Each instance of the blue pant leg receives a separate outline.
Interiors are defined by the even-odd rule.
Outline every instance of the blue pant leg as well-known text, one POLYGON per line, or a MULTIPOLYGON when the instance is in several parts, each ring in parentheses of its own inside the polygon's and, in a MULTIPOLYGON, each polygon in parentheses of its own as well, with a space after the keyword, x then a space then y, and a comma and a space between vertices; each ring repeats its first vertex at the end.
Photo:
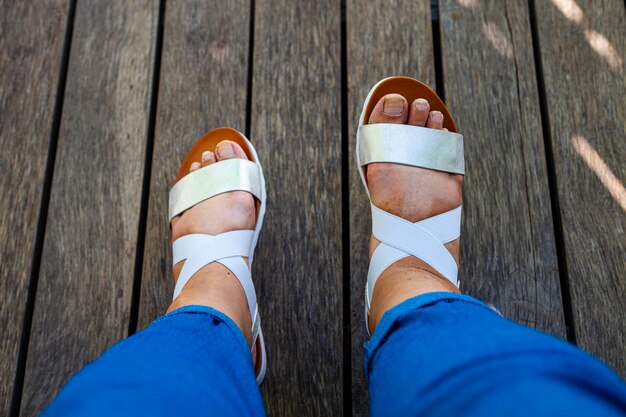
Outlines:
POLYGON ((365 366, 369 384, 372 416, 626 416, 626 385, 616 374, 598 360, 566 342, 505 319, 483 303, 470 297, 448 293, 431 293, 410 299, 387 312, 384 316, 370 341, 365 345, 365 366))
POLYGON ((199 306, 189 306, 177 310, 157 320, 145 330, 118 343, 72 378, 42 415, 46 417, 59 416, 235 416, 265 416, 264 406, 255 378, 250 351, 242 332, 230 318, 211 308, 199 306))

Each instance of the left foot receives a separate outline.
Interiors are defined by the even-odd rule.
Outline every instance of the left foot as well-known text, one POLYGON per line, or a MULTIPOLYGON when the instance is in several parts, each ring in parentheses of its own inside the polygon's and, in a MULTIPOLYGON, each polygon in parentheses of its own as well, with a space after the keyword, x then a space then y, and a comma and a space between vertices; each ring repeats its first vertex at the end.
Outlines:
MULTIPOLYGON (((366 166, 366 177, 372 203, 379 208, 413 223, 448 211, 461 205, 463 176, 434 170, 392 163, 372 163, 366 166)), ((372 333, 386 311, 408 299, 429 292, 459 292, 458 288, 429 265, 417 258, 411 256, 399 260, 383 271, 375 285, 371 302, 369 324, 372 333)), ((439 130, 443 129, 443 114, 438 111, 431 111, 427 100, 418 99, 409 104, 401 94, 389 94, 379 99, 370 116, 368 124, 382 123, 405 124, 439 130)), ((445 245, 458 264, 459 238, 445 245)), ((370 238, 370 257, 380 242, 375 237, 370 238)))

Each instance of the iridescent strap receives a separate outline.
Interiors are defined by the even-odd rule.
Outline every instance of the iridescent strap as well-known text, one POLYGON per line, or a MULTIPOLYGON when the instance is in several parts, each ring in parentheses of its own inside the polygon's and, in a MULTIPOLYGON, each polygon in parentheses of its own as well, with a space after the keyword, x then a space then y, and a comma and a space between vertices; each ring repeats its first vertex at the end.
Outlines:
POLYGON ((463 136, 457 133, 422 127, 400 124, 369 124, 360 126, 358 131, 359 139, 359 157, 361 166, 376 162, 402 164, 459 174, 464 174, 463 136))
POLYGON ((189 173, 176 183, 170 192, 169 201, 169 220, 180 214, 184 211, 207 199, 220 194, 235 191, 247 191, 254 195, 257 199, 261 200, 262 186, 260 166, 256 163, 245 159, 234 158, 209 165, 189 173))

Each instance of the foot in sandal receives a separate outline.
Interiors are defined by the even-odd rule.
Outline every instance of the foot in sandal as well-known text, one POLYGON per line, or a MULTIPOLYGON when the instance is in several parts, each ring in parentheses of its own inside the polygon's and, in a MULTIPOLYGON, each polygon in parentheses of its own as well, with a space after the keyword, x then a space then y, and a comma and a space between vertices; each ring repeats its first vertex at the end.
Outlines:
POLYGON ((461 189, 463 180, 462 136, 458 135, 451 119, 446 121, 444 113, 449 114, 442 103, 430 89, 417 81, 404 77, 394 77, 382 81, 373 88, 365 104, 359 130, 358 158, 363 180, 368 190, 373 209, 374 222, 370 248, 371 263, 366 291, 366 307, 368 311, 368 330, 372 333, 386 311, 408 299, 429 292, 459 292, 457 279, 459 248, 460 212, 462 201, 461 189), (447 213, 432 220, 440 224, 420 223, 421 231, 409 225, 442 214, 447 213), (443 148, 432 147, 433 141, 443 148))
POLYGON ((173 272, 175 284, 174 299, 167 312, 189 305, 199 305, 212 307, 230 317, 242 331, 251 347, 257 381, 261 382, 265 372, 265 350, 256 303, 256 296, 250 274, 250 264, 262 222, 264 211, 265 190, 263 175, 254 149, 251 144, 241 133, 229 128, 219 128, 208 133, 196 142, 184 159, 170 195, 170 220, 172 236, 174 265, 173 272))

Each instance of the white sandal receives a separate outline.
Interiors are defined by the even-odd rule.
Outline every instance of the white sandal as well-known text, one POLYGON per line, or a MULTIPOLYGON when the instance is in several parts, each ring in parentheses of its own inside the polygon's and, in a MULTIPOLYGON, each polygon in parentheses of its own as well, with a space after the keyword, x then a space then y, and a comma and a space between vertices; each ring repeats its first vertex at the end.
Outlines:
POLYGON ((173 265, 185 260, 174 289, 173 299, 177 297, 194 274, 209 263, 218 262, 230 270, 239 281, 246 295, 252 322, 252 346, 256 348, 256 360, 255 373, 258 385, 262 382, 267 366, 267 358, 254 285, 250 273, 254 252, 262 225, 266 206, 265 180, 256 150, 248 139, 238 131, 230 128, 218 128, 207 133, 195 143, 185 157, 181 165, 169 198, 169 220, 199 203, 216 195, 233 191, 245 191, 250 193, 256 198, 256 225, 254 230, 240 230, 223 233, 218 235, 192 234, 181 237, 173 243, 173 265), (223 140, 229 140, 238 144, 243 148, 249 160, 236 158, 217 162, 189 173, 190 165, 196 161, 201 161, 203 151, 215 151, 216 145, 223 140), (248 257, 248 264, 244 261, 243 257, 248 257))
MULTIPOLYGON (((357 133, 356 157, 360 175, 369 197, 365 168, 368 164, 376 162, 401 164, 464 175, 463 137, 456 132, 456 127, 448 110, 435 92, 419 81, 408 77, 390 77, 380 81, 371 89, 365 101, 359 121, 359 127, 357 133), (402 124, 366 124, 377 102, 384 96, 391 93, 402 94, 411 104, 416 98, 423 98, 429 101, 431 109, 441 111, 444 116, 444 127, 447 131, 402 124)), ((369 315, 371 300, 375 284, 383 271, 397 261, 408 256, 414 256, 426 263, 458 287, 458 267, 455 260, 444 245, 460 237, 461 217, 461 206, 447 212, 413 223, 380 209, 370 202, 372 213, 372 235, 381 242, 372 255, 370 263, 365 291, 365 317, 369 335, 369 315)))

